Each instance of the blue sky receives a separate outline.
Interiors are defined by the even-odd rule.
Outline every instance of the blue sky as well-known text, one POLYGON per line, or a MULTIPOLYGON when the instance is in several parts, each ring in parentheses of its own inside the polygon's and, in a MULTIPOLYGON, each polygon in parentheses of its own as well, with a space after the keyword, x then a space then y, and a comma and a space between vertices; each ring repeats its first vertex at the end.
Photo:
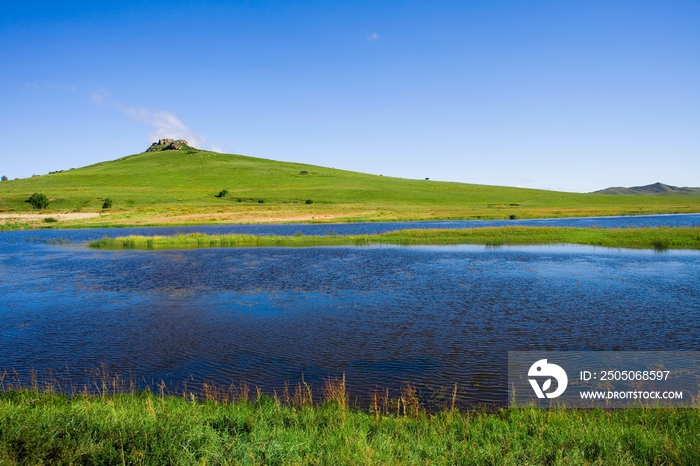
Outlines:
POLYGON ((3 2, 0 8, 0 173, 14 178, 85 165, 143 151, 158 136, 182 137, 205 149, 403 177, 577 191, 662 182, 685 186, 700 186, 700 1, 552 2, 543 1, 419 2, 3 2))

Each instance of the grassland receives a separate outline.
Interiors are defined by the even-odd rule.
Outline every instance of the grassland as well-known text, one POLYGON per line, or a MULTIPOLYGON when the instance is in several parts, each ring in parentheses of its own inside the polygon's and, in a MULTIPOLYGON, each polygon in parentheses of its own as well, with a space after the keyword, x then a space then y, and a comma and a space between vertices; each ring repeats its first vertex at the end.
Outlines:
POLYGON ((493 246, 501 245, 575 244, 619 248, 654 249, 700 249, 700 227, 666 228, 642 228, 608 229, 549 227, 516 227, 460 229, 422 229, 405 230, 369 235, 291 236, 263 236, 238 234, 226 235, 208 235, 199 233, 171 236, 128 236, 113 238, 105 238, 89 243, 90 247, 108 249, 166 249, 216 247, 263 247, 268 246, 293 247, 386 244, 404 245, 476 244, 493 246))
POLYGON ((315 404, 303 398, 287 403, 278 398, 261 395, 226 401, 190 396, 160 396, 147 391, 102 396, 88 395, 64 396, 31 389, 0 392, 0 463, 5 464, 301 464, 356 465, 362 464, 587 465, 595 464, 606 465, 700 464, 698 437, 700 430, 700 410, 639 408, 615 410, 540 410, 528 408, 489 410, 475 409, 461 411, 448 407, 438 412, 429 413, 405 396, 387 405, 364 410, 349 407, 342 391, 329 393, 325 402, 315 404))
POLYGON ((3 223, 0 223, 0 232, 5 231, 20 230, 27 229, 31 226, 27 223, 7 222, 3 223))
POLYGON ((584 194, 472 184, 403 179, 265 159, 195 150, 181 150, 137 154, 112 161, 31 178, 0 182, 0 223, 28 223, 34 227, 77 227, 225 223, 393 221, 451 219, 495 219, 625 215, 700 212, 700 196, 651 196, 584 194), (25 201, 35 192, 45 193, 51 202, 47 210, 36 211, 25 201), (113 199, 113 208, 102 209, 105 198, 113 199), (58 222, 46 224, 42 216, 58 218, 58 222), (224 188, 229 192, 225 197, 215 197, 224 188), (70 213, 83 215, 71 218, 70 213))

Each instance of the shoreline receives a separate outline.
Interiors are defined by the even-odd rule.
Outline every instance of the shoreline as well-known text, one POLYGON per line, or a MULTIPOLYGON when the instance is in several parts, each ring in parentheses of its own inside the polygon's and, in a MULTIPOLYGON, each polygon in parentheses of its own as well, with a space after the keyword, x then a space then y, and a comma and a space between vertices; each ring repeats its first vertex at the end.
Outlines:
POLYGON ((606 211, 598 209, 561 209, 534 210, 506 215, 501 212, 488 210, 469 213, 462 211, 451 211, 439 213, 427 211, 423 212, 387 210, 383 212, 370 211, 358 212, 339 211, 303 212, 268 211, 254 212, 235 212, 235 211, 180 213, 139 211, 67 212, 0 212, 0 231, 34 229, 83 229, 106 228, 168 227, 187 226, 230 225, 329 224, 426 222, 481 221, 505 221, 614 218, 619 217, 642 217, 662 215, 700 215, 700 210, 666 209, 635 210, 631 211, 627 209, 606 211))
POLYGON ((417 217, 399 218, 366 218, 332 217, 325 220, 320 219, 302 220, 290 218, 268 219, 268 221, 220 221, 146 222, 88 223, 83 221, 102 217, 102 213, 68 213, 42 214, 24 213, 20 215, 0 214, 0 233, 4 231, 31 230, 71 230, 116 228, 120 229, 133 228, 183 227, 202 226, 273 225, 337 225, 386 223, 390 224, 401 223, 471 222, 507 222, 561 220, 628 218, 636 218, 660 216, 681 216, 700 215, 700 211, 692 212, 629 213, 631 214, 550 216, 518 217, 514 219, 506 217, 495 216, 491 218, 451 217, 421 218, 417 217), (51 221, 47 223, 45 218, 55 218, 56 222, 51 221), (41 223, 31 223, 37 219, 41 219, 41 223), (64 223, 62 216, 68 223, 64 223))

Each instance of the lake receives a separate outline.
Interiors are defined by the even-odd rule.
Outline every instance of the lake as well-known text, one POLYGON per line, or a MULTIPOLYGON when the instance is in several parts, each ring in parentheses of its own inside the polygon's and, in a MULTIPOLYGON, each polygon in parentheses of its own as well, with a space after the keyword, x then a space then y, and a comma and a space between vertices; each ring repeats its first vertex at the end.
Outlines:
POLYGON ((294 225, 244 225, 187 227, 0 232, 0 368, 27 376, 32 369, 80 386, 89 380, 88 372, 101 366, 146 385, 162 380, 172 387, 209 381, 221 384, 246 382, 269 393, 304 379, 318 391, 325 378, 346 376, 350 395, 363 404, 373 390, 389 388, 393 395, 406 382, 415 384, 426 399, 437 400, 456 383, 461 404, 502 404, 506 402, 507 351, 519 350, 700 350, 700 251, 643 251, 574 246, 485 247, 481 246, 391 246, 287 248, 232 248, 158 251, 110 251, 89 249, 84 242, 106 236, 133 234, 172 234, 181 232, 279 234, 343 234, 374 233, 406 228, 463 228, 505 225, 591 226, 699 226, 700 215, 682 215, 489 222, 439 222, 294 225))

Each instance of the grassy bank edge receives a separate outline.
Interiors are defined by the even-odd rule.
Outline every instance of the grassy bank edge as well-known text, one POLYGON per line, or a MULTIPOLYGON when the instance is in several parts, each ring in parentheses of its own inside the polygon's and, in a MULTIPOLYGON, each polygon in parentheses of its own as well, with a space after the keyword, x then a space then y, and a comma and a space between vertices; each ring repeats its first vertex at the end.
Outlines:
POLYGON ((220 402, 180 396, 159 396, 148 391, 104 396, 78 395, 71 397, 31 390, 14 390, 0 393, 0 463, 13 464, 318 464, 700 464, 700 452, 697 435, 700 430, 700 410, 695 408, 675 409, 634 408, 614 410, 561 408, 546 410, 531 408, 487 410, 478 408, 469 410, 446 409, 429 414, 409 402, 391 412, 350 408, 344 399, 332 396, 322 403, 285 404, 272 397, 259 395, 251 400, 220 402))
MULTIPOLYGON (((160 216, 156 213, 122 212, 101 212, 101 216, 84 219, 63 219, 59 217, 71 212, 58 212, 54 214, 41 214, 47 217, 52 216, 58 220, 48 222, 43 219, 27 220, 21 216, 32 212, 24 212, 4 223, 0 219, 0 231, 20 229, 83 229, 106 228, 161 227, 219 225, 298 224, 338 224, 396 222, 470 221, 487 221, 514 220, 509 215, 498 212, 450 212, 438 215, 414 214, 402 212, 392 212, 385 207, 380 215, 350 215, 342 213, 324 212, 317 213, 315 218, 310 212, 307 217, 287 217, 283 211, 272 214, 279 214, 279 218, 266 216, 267 211, 259 214, 251 213, 252 217, 240 218, 231 212, 212 212, 204 210, 200 213, 160 216), (190 215, 201 215, 196 220, 188 219, 190 215)), ((675 207, 670 209, 623 210, 601 210, 593 209, 582 211, 578 209, 571 211, 565 208, 559 208, 534 211, 518 211, 517 220, 616 217, 629 217, 653 215, 690 215, 700 213, 698 208, 679 209, 675 207)))
POLYGON ((662 227, 605 229, 595 228, 545 227, 508 226, 498 227, 462 229, 413 229, 366 235, 342 235, 308 236, 299 233, 293 236, 231 234, 227 235, 210 235, 198 233, 170 236, 125 236, 114 238, 104 238, 88 243, 91 248, 112 249, 175 249, 217 247, 302 247, 382 244, 393 245, 449 245, 468 244, 494 246, 509 245, 532 245, 571 244, 617 248, 648 249, 662 250, 671 249, 700 249, 700 227, 662 227))

